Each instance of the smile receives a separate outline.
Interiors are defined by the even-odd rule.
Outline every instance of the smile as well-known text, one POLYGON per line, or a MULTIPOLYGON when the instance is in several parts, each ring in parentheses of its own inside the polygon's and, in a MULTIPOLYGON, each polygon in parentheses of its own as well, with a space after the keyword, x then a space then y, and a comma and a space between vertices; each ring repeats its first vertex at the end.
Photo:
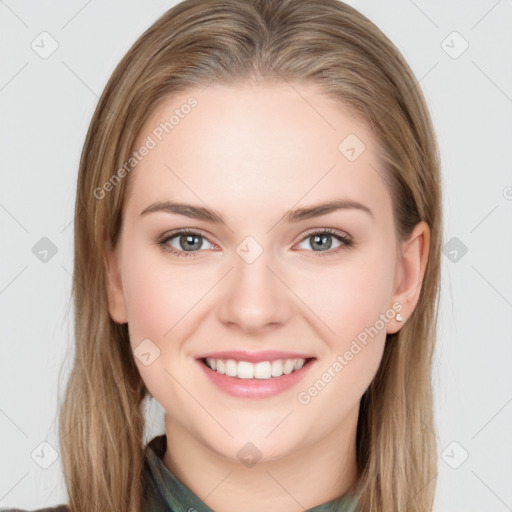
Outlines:
POLYGON ((212 370, 219 374, 242 379, 260 379, 264 380, 279 377, 290 374, 302 368, 306 362, 306 359, 279 359, 271 361, 263 361, 255 363, 241 360, 237 361, 233 359, 222 359, 204 358, 204 363, 212 370))
POLYGON ((296 387, 317 361, 317 357, 312 357, 308 354, 297 354, 289 352, 266 351, 257 353, 250 353, 242 351, 221 352, 204 354, 196 358, 199 367, 209 382, 222 392, 237 398, 268 398, 278 395, 296 387))

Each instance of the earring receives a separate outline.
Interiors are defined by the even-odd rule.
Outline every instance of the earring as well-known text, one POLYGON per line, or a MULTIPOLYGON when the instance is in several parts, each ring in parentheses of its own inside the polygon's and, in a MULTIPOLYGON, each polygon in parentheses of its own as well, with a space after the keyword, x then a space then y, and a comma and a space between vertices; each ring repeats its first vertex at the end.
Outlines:
POLYGON ((398 314, 397 312, 395 319, 396 317, 396 319, 398 322, 402 322, 404 319, 399 312, 398 314))

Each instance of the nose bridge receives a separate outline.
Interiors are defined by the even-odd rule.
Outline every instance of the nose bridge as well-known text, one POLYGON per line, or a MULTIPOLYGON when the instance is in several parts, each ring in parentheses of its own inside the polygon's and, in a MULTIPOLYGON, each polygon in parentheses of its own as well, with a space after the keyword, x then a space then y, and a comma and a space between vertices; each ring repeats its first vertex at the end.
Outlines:
POLYGON ((285 287, 268 267, 273 268, 274 264, 271 250, 266 248, 254 236, 247 236, 236 248, 233 257, 233 270, 223 293, 221 307, 221 320, 226 323, 236 323, 243 329, 254 330, 272 324, 282 323, 286 320, 290 306, 285 287))

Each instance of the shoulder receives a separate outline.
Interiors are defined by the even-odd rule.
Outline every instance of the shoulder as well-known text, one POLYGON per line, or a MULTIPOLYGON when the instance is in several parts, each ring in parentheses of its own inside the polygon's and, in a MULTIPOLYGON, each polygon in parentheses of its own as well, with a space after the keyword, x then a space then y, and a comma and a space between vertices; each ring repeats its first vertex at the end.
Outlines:
POLYGON ((0 509, 0 512, 69 512, 69 508, 65 505, 59 505, 57 506, 37 509, 33 511, 27 511, 26 509, 12 508, 5 508, 0 509))

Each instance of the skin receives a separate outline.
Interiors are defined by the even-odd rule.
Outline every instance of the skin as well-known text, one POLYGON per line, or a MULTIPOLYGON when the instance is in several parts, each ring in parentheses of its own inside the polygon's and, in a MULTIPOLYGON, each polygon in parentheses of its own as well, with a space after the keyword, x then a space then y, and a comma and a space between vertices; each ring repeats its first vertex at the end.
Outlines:
MULTIPOLYGON (((299 403, 297 393, 308 389, 348 349, 357 335, 398 302, 405 322, 417 303, 428 254, 429 227, 423 222, 417 225, 408 241, 396 242, 390 192, 380 173, 381 165, 375 156, 376 142, 366 126, 312 86, 269 83, 228 86, 213 85, 169 98, 149 117, 134 147, 139 147, 155 128, 193 95, 199 103, 130 173, 119 244, 109 250, 109 304, 111 317, 118 323, 128 322, 132 350, 148 337, 161 353, 148 367, 135 359, 148 390, 166 411, 165 428, 168 444, 163 463, 211 508, 223 512, 273 510, 292 512, 307 509, 343 495, 358 478, 355 446, 359 401, 378 369, 388 333, 396 332, 404 324, 392 318, 307 405, 299 403), (195 358, 203 352, 237 349, 306 352, 317 358, 306 377, 293 389, 265 399, 238 399, 222 392, 205 377, 195 358), (202 246, 188 257, 179 257, 164 251, 155 241, 165 233, 189 227, 204 237, 202 246), (171 200, 213 208, 225 221, 218 224, 161 211, 140 215, 152 202, 171 200), (335 199, 354 200, 368 207, 373 215, 357 208, 346 208, 295 223, 281 219, 286 212, 335 199), (333 235, 329 254, 317 248, 307 230, 335 229, 355 242, 335 253, 340 243, 333 235), (348 134, 356 134, 367 148, 355 161, 349 161, 337 148, 348 134), (256 260, 248 264, 235 249, 250 234, 264 250, 256 260), (257 447, 262 457, 253 467, 245 467, 236 454, 249 441, 257 447)), ((169 244, 185 253, 177 235, 169 244)))

